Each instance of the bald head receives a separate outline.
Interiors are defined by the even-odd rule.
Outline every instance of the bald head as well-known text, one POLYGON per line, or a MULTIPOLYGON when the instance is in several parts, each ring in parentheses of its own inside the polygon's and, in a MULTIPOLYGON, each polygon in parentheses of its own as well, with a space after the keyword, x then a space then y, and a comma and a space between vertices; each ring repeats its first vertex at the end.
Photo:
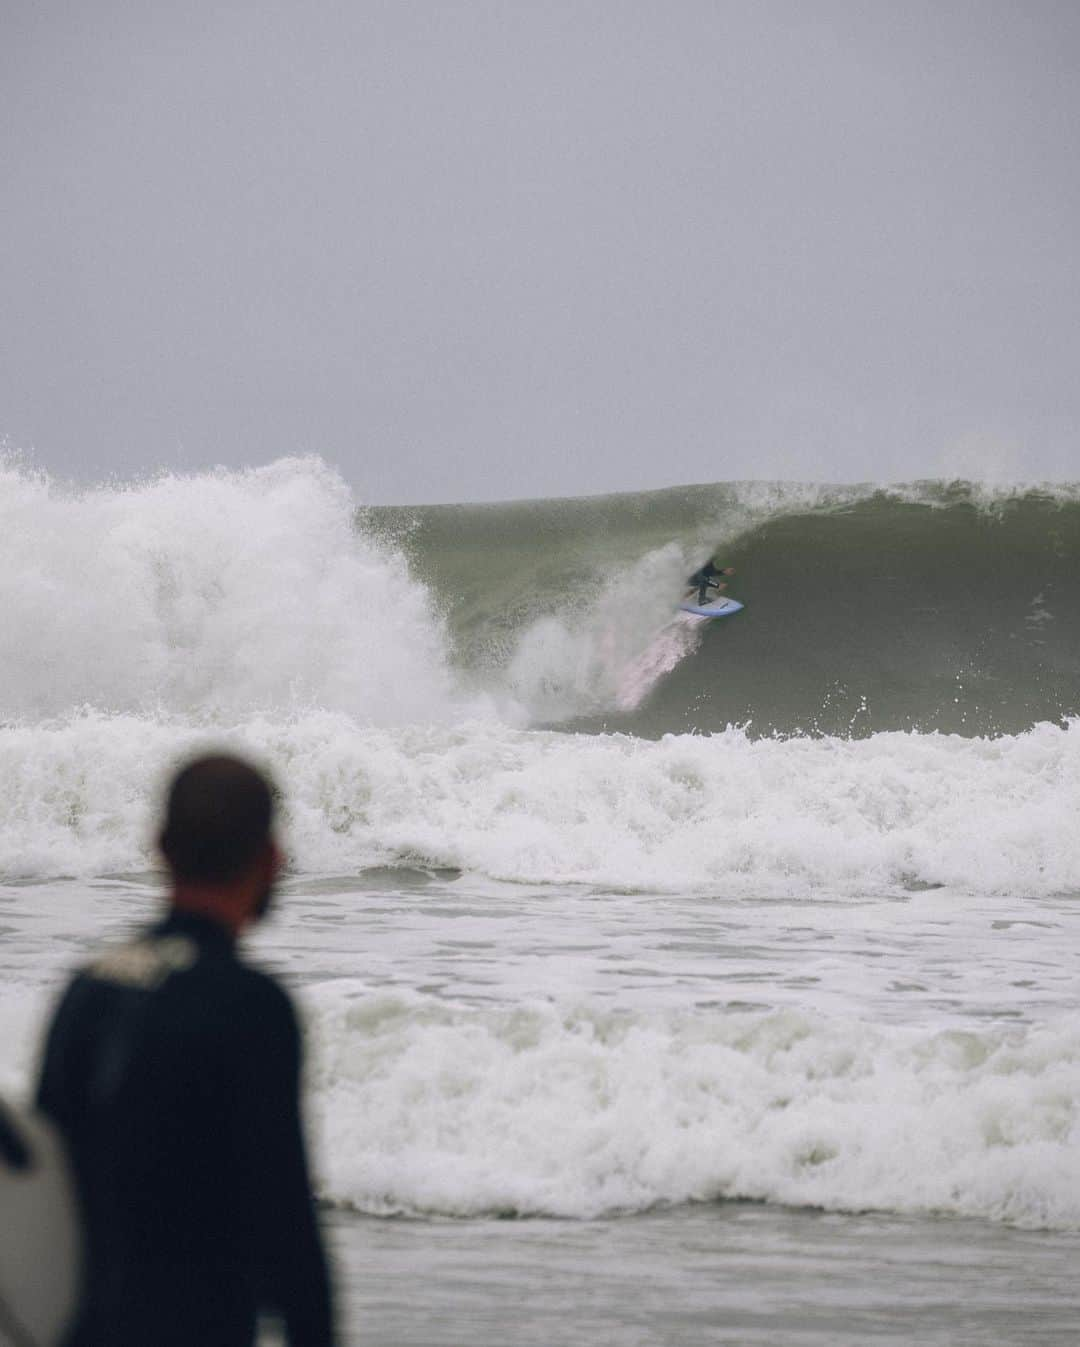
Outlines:
POLYGON ((228 755, 210 755, 193 760, 175 776, 168 794, 165 819, 160 839, 161 850, 177 882, 203 885, 229 883, 245 872, 268 847, 274 810, 273 790, 270 782, 247 762, 228 755))

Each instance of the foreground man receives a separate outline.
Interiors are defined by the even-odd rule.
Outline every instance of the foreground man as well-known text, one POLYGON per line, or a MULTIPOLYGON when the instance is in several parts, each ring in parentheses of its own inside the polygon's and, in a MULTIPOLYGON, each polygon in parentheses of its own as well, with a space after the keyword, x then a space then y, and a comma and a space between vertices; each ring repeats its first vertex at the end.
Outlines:
POLYGON ((290 1000, 272 979, 238 961, 235 937, 266 912, 281 857, 271 832, 273 804, 269 784, 245 762, 225 756, 202 758, 181 771, 172 784, 160 845, 172 878, 171 902, 166 918, 132 942, 107 949, 72 980, 49 1032, 37 1103, 57 1124, 68 1143, 84 1214, 88 1252, 84 1305, 71 1339, 72 1347, 251 1347, 259 1310, 281 1314, 291 1347, 326 1347, 333 1342, 328 1276, 313 1209, 299 1113, 299 1033, 290 1000))

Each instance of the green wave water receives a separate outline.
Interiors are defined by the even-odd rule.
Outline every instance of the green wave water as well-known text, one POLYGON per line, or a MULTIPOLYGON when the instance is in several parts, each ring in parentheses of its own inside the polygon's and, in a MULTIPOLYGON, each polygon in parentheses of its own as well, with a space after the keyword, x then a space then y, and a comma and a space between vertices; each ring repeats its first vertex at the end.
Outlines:
POLYGON ((745 724, 753 734, 804 733, 859 735, 898 729, 978 735, 1021 732, 1042 721, 1059 721, 1080 714, 1080 485, 992 488, 964 482, 925 482, 903 487, 815 487, 789 484, 733 483, 596 498, 364 511, 363 524, 402 550, 448 624, 458 672, 478 685, 517 697, 535 722, 588 732, 623 731, 647 737, 745 724), (677 604, 684 576, 714 550, 738 570, 728 591, 747 605, 744 613, 725 621, 702 624, 670 670, 657 678, 633 710, 619 709, 619 680, 665 628, 677 604))

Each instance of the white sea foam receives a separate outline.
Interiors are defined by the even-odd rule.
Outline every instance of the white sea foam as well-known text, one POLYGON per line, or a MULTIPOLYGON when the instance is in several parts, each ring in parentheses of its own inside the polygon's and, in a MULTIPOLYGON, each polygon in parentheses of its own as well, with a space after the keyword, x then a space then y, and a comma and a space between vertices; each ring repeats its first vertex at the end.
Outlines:
POLYGON ((379 994, 338 982, 311 995, 316 1047, 311 1072, 326 1196, 368 1212, 539 1213, 586 1218, 667 1203, 737 1197, 838 1209, 963 1214, 1050 1228, 1080 1228, 1080 1018, 1045 1027, 932 1032, 829 1019, 791 1011, 755 1015, 718 1012, 608 1014, 593 1007, 540 1004, 497 1010, 461 1006, 419 995, 379 994))
MULTIPOLYGON (((340 979, 309 988, 302 994, 308 1029, 308 1104, 320 1190, 332 1202, 374 1214, 537 1214, 586 1219, 686 1202, 744 1198, 837 1210, 967 1215, 1045 1229, 1080 1230, 1080 1016, 1041 1025, 951 1029, 914 1028, 789 1009, 758 1013, 713 1010, 613 1009, 590 1003, 537 1001, 491 1008, 340 979)), ((39 991, 0 1001, 0 1089, 10 1098, 25 1098, 34 1074, 43 1012, 52 998, 39 991)))
POLYGON ((0 475, 0 719, 38 720, 80 707, 213 717, 262 708, 319 705, 382 724, 448 718, 459 712, 445 658, 443 631, 423 589, 410 580, 403 560, 356 532, 352 497, 341 478, 316 459, 293 459, 250 471, 162 477, 148 483, 74 491, 9 464, 0 475))
POLYGON ((225 743, 270 765, 285 789, 285 827, 294 864, 301 872, 341 872, 398 863, 453 867, 505 880, 533 883, 578 883, 624 889, 788 896, 872 893, 935 884, 970 893, 1048 894, 1080 891, 1080 737, 1076 728, 1042 724, 1026 734, 990 739, 885 732, 866 739, 753 740, 737 729, 713 736, 668 736, 659 742, 509 729, 492 723, 378 729, 340 713, 316 712, 206 727, 167 719, 86 714, 52 726, 12 727, 0 734, 0 872, 8 874, 84 874, 144 866, 160 776, 177 758, 207 744, 225 743))

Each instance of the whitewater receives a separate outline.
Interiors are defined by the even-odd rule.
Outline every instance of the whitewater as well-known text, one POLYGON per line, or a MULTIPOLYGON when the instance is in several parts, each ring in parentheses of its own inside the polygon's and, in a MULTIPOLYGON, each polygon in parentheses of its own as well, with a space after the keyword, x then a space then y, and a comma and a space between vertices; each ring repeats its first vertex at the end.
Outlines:
MULTIPOLYGON (((1064 1269, 1080 1235, 1080 1012, 1076 1005, 1080 884, 1080 488, 1066 484, 853 486, 741 483, 587 500, 392 509, 363 507, 332 467, 308 457, 252 469, 75 488, 10 458, 0 465, 0 1090, 29 1089, 45 1014, 73 962, 152 913, 161 887, 152 837, 163 784, 175 763, 212 744, 249 754, 276 777, 289 867, 276 919, 253 939, 253 954, 288 977, 306 1015, 308 1096, 319 1184, 344 1269, 396 1278, 422 1265, 435 1287, 421 1322, 385 1308, 384 1341, 460 1341, 435 1327, 454 1305, 444 1259, 503 1267, 504 1284, 544 1294, 582 1260, 594 1266, 611 1333, 581 1317, 562 1342, 703 1341, 702 1318, 672 1312, 700 1249, 740 1246, 752 1279, 770 1276, 783 1250, 797 1308, 728 1305, 730 1341, 850 1341, 894 1331, 827 1300, 818 1283, 844 1244, 846 1285, 924 1250, 926 1267, 954 1240, 1013 1270, 1015 1318, 980 1287, 968 1316, 940 1337, 941 1311, 895 1332, 896 1341, 1024 1341, 1025 1297, 1042 1308, 1038 1341, 1067 1341, 1076 1306, 1064 1269), (730 589, 747 610, 712 625, 674 617, 684 577, 715 550, 737 570, 730 589), (648 1271, 667 1290, 663 1319, 620 1320, 629 1285, 648 1271)), ((496 1316, 476 1341, 551 1342, 554 1324, 540 1312, 527 1330, 496 1316)))

